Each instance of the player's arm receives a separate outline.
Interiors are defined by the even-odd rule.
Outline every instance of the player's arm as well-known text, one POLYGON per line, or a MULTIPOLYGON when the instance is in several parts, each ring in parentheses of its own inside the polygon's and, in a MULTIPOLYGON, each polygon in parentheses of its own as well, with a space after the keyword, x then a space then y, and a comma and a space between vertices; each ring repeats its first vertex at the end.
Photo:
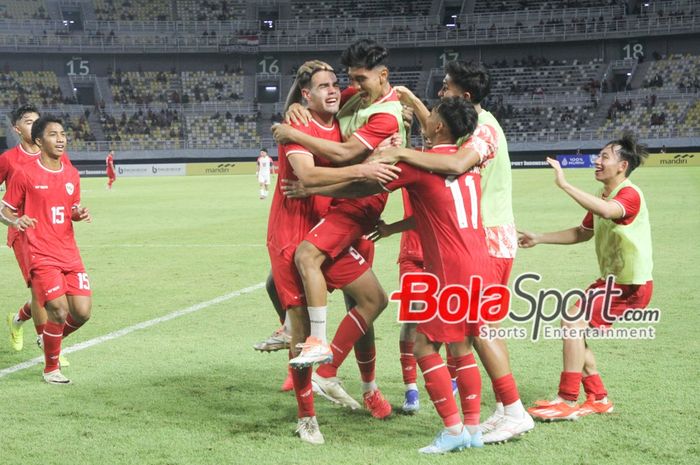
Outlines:
POLYGON ((607 219, 618 219, 623 217, 626 212, 620 203, 614 200, 607 200, 597 197, 578 188, 570 184, 566 179, 558 160, 547 157, 547 162, 554 168, 556 185, 564 191, 580 205, 585 209, 595 215, 607 219))
POLYGON ((416 224, 413 216, 401 220, 387 225, 385 222, 380 220, 373 231, 368 234, 367 238, 375 242, 381 238, 385 238, 397 233, 406 232, 404 231, 415 229, 416 224))
POLYGON ((383 191, 382 187, 378 182, 372 181, 350 181, 333 184, 325 186, 313 187, 304 186, 303 182, 293 180, 283 179, 281 189, 285 196, 291 198, 304 198, 313 195, 322 195, 337 198, 356 198, 363 197, 379 193, 383 191))
POLYGON ((395 147, 389 147, 379 152, 371 157, 370 161, 374 163, 395 163, 401 161, 424 170, 447 175, 459 175, 464 173, 479 163, 482 159, 478 152, 473 148, 461 146, 455 154, 448 156, 442 154, 428 153, 415 150, 409 148, 395 147))
POLYGON ((310 153, 296 152, 289 152, 287 155, 295 174, 305 187, 309 188, 332 185, 349 181, 361 181, 366 180, 382 182, 389 182, 397 178, 401 169, 395 166, 380 164, 360 164, 337 168, 323 167, 319 167, 314 164, 313 157, 310 153))
POLYGON ((24 231, 28 228, 33 227, 37 224, 37 220, 25 215, 18 217, 13 209, 6 204, 0 210, 0 221, 4 224, 9 227, 13 227, 21 231, 24 231))
POLYGON ((337 142, 324 139, 316 138, 285 124, 277 124, 272 127, 273 136, 278 144, 289 144, 293 143, 301 145, 317 156, 322 157, 336 164, 346 164, 363 160, 372 151, 367 147, 356 137, 350 137, 346 142, 337 142))
POLYGON ((2 201, 2 208, 0 208, 0 222, 10 227, 13 227, 21 231, 25 231, 25 229, 36 226, 37 220, 26 215, 19 217, 16 213, 24 204, 26 189, 26 179, 21 171, 18 171, 7 185, 7 191, 2 201))
POLYGON ((84 221, 88 223, 92 222, 92 219, 88 209, 80 206, 81 205, 74 205, 72 208, 71 220, 75 222, 84 221))
POLYGON ((418 120, 422 128, 425 128, 427 120, 430 114, 430 110, 425 105, 414 93, 404 86, 395 86, 394 88, 402 104, 410 107, 418 120))
POLYGON ((538 244, 560 244, 565 245, 570 244, 574 244, 590 240, 594 234, 594 230, 580 226, 556 232, 541 233, 537 233, 525 231, 518 231, 518 244, 520 248, 531 248, 538 244))

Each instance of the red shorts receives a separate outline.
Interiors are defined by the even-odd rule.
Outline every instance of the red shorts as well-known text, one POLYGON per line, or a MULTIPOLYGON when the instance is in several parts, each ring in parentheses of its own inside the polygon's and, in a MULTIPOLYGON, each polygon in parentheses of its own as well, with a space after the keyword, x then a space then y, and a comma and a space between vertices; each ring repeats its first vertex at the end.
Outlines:
POLYGON ((462 322, 458 323, 447 323, 442 321, 439 317, 437 317, 427 322, 417 324, 417 331, 423 334, 432 342, 449 343, 462 341, 467 337, 478 337, 480 330, 484 323, 483 322, 473 323, 462 322))
POLYGON ((71 295, 90 296, 91 293, 89 280, 82 261, 78 260, 71 264, 62 266, 44 265, 31 269, 31 283, 39 305, 44 307, 47 301, 53 300, 65 295, 71 295))
POLYGON ((116 179, 116 175, 115 171, 109 170, 107 170, 107 176, 108 178, 113 180, 116 179))
POLYGON ((405 273, 419 273, 425 271, 423 261, 406 257, 406 258, 400 257, 398 262, 399 266, 399 280, 405 273))
POLYGON ((310 242, 318 249, 323 252, 331 259, 335 259, 349 247, 353 245, 374 227, 376 223, 376 218, 359 222, 354 218, 348 214, 341 211, 330 209, 332 210, 313 227, 307 234, 304 240, 310 242))
POLYGON ((492 278, 493 279, 492 284, 500 284, 506 286, 508 285, 510 275, 512 270, 514 259, 512 258, 506 258, 490 257, 491 264, 492 278))
MULTIPOLYGON (((651 299, 653 291, 653 281, 649 281, 642 285, 635 285, 615 284, 613 288, 622 290, 623 294, 619 296, 612 296, 610 304, 609 315, 614 318, 611 320, 606 319, 603 313, 604 297, 594 297, 591 309, 589 325, 593 327, 605 327, 612 326, 612 323, 629 309, 642 309, 646 308, 651 299)), ((589 286, 586 290, 603 289, 606 287, 606 281, 603 279, 599 279, 589 286)), ((580 308, 580 299, 575 305, 580 308)))
MULTIPOLYGON (((294 260, 295 247, 288 247, 279 253, 270 252, 273 279, 281 305, 285 310, 293 307, 306 306, 303 283, 298 273, 294 260)), ((345 252, 341 254, 334 260, 327 260, 322 267, 322 271, 326 280, 327 287, 329 291, 342 288, 353 282, 370 269, 370 264, 355 248, 351 247, 345 252)), ((365 249, 373 254, 373 245, 372 241, 368 241, 372 245, 369 249, 365 244, 365 249)))
POLYGON ((302 279, 299 275, 294 261, 295 247, 288 247, 283 250, 278 252, 268 247, 271 264, 273 279, 280 303, 285 310, 292 307, 305 306, 306 304, 302 279))
POLYGON ((28 287, 31 285, 31 279, 29 261, 29 254, 25 236, 23 234, 16 237, 12 243, 12 248, 24 280, 28 287))

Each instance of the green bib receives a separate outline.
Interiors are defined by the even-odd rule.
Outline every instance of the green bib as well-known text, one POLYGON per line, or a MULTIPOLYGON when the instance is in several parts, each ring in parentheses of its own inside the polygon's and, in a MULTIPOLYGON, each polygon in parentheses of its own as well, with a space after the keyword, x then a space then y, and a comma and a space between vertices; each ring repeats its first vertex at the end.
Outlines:
MULTIPOLYGON (((486 167, 481 170, 481 179, 482 197, 481 204, 482 222, 485 227, 495 227, 514 223, 514 219, 512 203, 512 183, 511 166, 506 138, 500 125, 496 119, 490 112, 483 110, 478 114, 478 123, 489 125, 496 129, 498 146, 495 158, 489 161, 486 167)), ((469 137, 464 137, 457 140, 458 147, 462 145, 469 137)))
MULTIPOLYGON (((642 191, 628 179, 625 180, 611 192, 608 198, 613 199, 622 188, 629 187, 633 188, 640 196, 640 209, 637 215, 631 223, 627 225, 616 224, 613 220, 604 219, 594 215, 594 228, 596 252, 602 279, 613 274, 619 284, 635 284, 640 285, 652 280, 652 270, 653 266, 652 253, 652 245, 648 211, 642 191)), ((597 195, 602 196, 602 188, 597 195)))
POLYGON ((381 103, 365 104, 359 94, 355 94, 347 101, 336 115, 344 141, 348 141, 352 134, 365 125, 371 116, 378 113, 387 113, 395 117, 397 120, 399 131, 403 142, 403 146, 407 146, 406 135, 402 118, 402 107, 399 101, 386 101, 381 103))

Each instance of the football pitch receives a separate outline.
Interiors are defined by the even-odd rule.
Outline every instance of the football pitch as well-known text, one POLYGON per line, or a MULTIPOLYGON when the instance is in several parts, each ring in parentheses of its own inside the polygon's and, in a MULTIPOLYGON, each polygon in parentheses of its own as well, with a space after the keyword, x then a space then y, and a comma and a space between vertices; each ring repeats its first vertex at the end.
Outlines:
MULTIPOLYGON (((11 350, 4 318, 27 298, 12 252, 4 246, 0 251, 0 279, 2 283, 0 346, 0 465, 42 465, 347 464, 496 463, 501 464, 698 463, 700 412, 697 391, 700 378, 698 330, 700 326, 699 297, 700 168, 682 168, 640 168, 631 178, 644 192, 650 213, 654 248, 654 295, 650 306, 662 310, 654 340, 599 340, 591 343, 616 412, 605 416, 589 416, 578 421, 538 425, 533 432, 511 443, 437 457, 420 456, 417 449, 428 444, 442 425, 420 381, 422 410, 414 416, 398 414, 403 398, 398 346, 397 306, 392 302, 376 323, 378 384, 396 411, 388 421, 375 420, 365 411, 348 411, 316 397, 317 416, 327 444, 314 447, 295 438, 296 404, 293 393, 278 392, 286 370, 286 353, 259 354, 251 348, 279 325, 262 285, 270 269, 265 240, 270 199, 258 200, 255 176, 151 178, 119 178, 112 193, 105 190, 105 179, 82 179, 83 204, 93 212, 93 224, 76 224, 76 234, 93 290, 93 318, 63 343, 71 365, 63 371, 74 383, 69 386, 46 385, 41 379, 41 363, 9 373, 2 371, 40 356, 31 323, 25 325, 25 349, 19 353, 11 350)), ((563 229, 580 224, 585 212, 553 184, 552 170, 515 170, 513 176, 515 214, 518 228, 539 232, 563 229)), ((537 271, 544 279, 529 290, 584 288, 598 276, 593 241, 575 246, 542 246, 520 251, 511 276, 537 271)), ((524 404, 555 395, 561 369, 561 341, 531 340, 508 340, 514 372, 524 404)), ((388 293, 398 288, 396 259, 399 235, 378 242, 374 270, 388 293)), ((361 399, 359 375, 352 355, 339 370, 347 391, 361 399)), ((589 191, 599 189, 591 170, 566 170, 572 183, 589 191)), ((341 293, 330 296, 329 336, 345 313, 341 293)), ((387 223, 402 216, 400 195, 393 194, 384 216, 387 223)), ((494 398, 484 371, 482 420, 490 414, 494 398)), ((524 303, 516 298, 514 308, 524 308, 524 303)))

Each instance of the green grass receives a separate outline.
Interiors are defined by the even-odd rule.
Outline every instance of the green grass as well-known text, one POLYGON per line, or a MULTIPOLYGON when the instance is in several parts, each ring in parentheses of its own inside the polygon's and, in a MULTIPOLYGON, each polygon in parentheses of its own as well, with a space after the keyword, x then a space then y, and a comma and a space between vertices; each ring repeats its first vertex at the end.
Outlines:
MULTIPOLYGON (((42 384, 40 365, 0 378, 0 464, 29 464, 299 464, 544 463, 697 463, 700 413, 697 398, 700 315, 696 288, 700 274, 697 234, 700 229, 700 168, 651 168, 638 170, 633 179, 645 192, 653 227, 655 292, 651 305, 663 311, 655 341, 597 341, 592 344, 617 411, 611 415, 562 424, 541 424, 524 439, 509 444, 435 458, 421 457, 415 450, 429 442, 441 423, 423 392, 423 409, 415 416, 396 415, 380 423, 363 412, 349 412, 317 399, 317 412, 327 445, 313 448, 293 436, 296 409, 293 394, 277 392, 285 373, 286 356, 281 353, 256 354, 250 345, 269 334, 278 324, 263 289, 69 355, 72 365, 64 371, 75 383, 69 387, 42 384)), ((93 211, 94 224, 77 224, 78 240, 94 291, 93 320, 66 341, 67 347, 264 281, 269 267, 265 241, 269 201, 259 201, 254 176, 171 178, 121 178, 112 193, 105 191, 103 179, 83 179, 83 203, 93 211)), ((518 227, 538 231, 561 229, 579 224, 584 212, 555 187, 549 170, 514 171, 515 207, 518 227)), ((535 271, 543 275, 542 287, 586 287, 597 275, 592 243, 568 247, 541 246, 520 252, 512 274, 535 271)), ((555 393, 561 366, 560 341, 509 341, 514 371, 525 404, 555 393)), ((377 322, 378 380, 387 397, 398 407, 402 399, 395 303, 377 322)), ((0 250, 0 278, 2 285, 2 316, 18 307, 26 296, 11 250, 0 250)), ((396 289, 398 236, 378 243, 375 271, 388 292, 396 289)), ((30 324, 26 326, 25 349, 17 354, 8 347, 6 328, 0 329, 0 370, 38 356, 30 324)), ((340 371, 349 392, 359 398, 360 390, 356 365, 351 356, 340 371)), ((589 170, 572 170, 569 178, 589 191, 598 188, 589 170)), ((330 332, 343 316, 341 295, 331 296, 330 332)), ((400 196, 393 196, 385 217, 391 221, 401 216, 400 196)), ((484 377, 484 416, 491 409, 493 400, 488 380, 484 377)))

